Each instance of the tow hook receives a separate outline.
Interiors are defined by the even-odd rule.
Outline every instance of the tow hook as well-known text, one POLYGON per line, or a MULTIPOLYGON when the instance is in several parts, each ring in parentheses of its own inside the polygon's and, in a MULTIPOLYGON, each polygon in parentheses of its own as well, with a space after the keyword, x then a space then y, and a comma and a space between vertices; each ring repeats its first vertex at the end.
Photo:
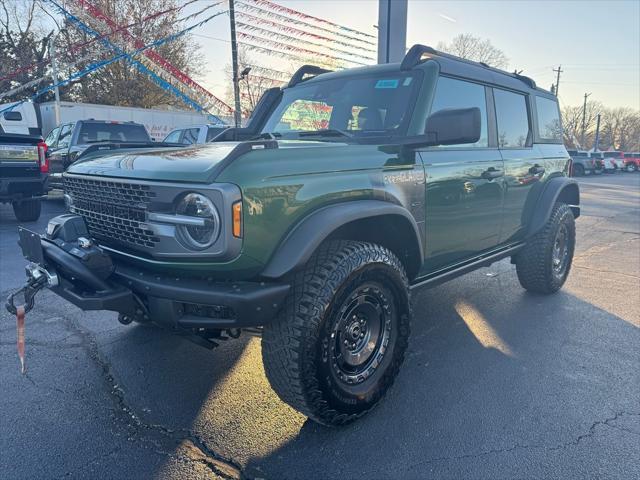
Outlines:
POLYGON ((58 285, 58 278, 55 273, 51 273, 44 268, 34 263, 30 263, 26 268, 28 280, 25 285, 8 296, 6 303, 6 308, 11 314, 16 316, 17 336, 17 348, 21 366, 21 373, 25 375, 25 319, 26 313, 33 309, 36 295, 42 288, 54 286, 58 285), (16 306, 16 298, 20 295, 22 295, 24 302, 16 306))
POLYGON ((15 303, 16 298, 22 294, 24 301, 22 305, 24 309, 24 314, 33 309, 36 294, 43 288, 57 286, 59 282, 57 275, 34 263, 29 263, 26 268, 27 276, 27 281, 24 286, 10 294, 5 305, 7 309, 11 314, 16 315, 18 307, 15 303))

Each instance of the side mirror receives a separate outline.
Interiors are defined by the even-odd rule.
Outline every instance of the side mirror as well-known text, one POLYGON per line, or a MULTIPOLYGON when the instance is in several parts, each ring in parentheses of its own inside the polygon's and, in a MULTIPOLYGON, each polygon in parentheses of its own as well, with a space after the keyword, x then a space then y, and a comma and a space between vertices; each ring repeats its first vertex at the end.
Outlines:
POLYGON ((445 145, 468 144, 477 142, 480 138, 481 132, 481 113, 479 108, 473 107, 474 108, 454 109, 446 109, 440 110, 432 114, 427 118, 425 132, 426 141, 428 146, 445 145))
POLYGON ((16 111, 8 111, 3 114, 5 120, 10 121, 22 121, 22 116, 20 112, 16 111))

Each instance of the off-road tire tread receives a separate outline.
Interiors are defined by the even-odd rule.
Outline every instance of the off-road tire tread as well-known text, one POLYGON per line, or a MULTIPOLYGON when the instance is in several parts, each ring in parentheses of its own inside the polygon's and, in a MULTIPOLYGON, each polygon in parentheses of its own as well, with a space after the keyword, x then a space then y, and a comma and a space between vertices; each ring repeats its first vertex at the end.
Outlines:
POLYGON ((572 212, 568 205, 558 202, 554 206, 549 219, 542 230, 532 237, 522 251, 518 253, 515 260, 517 276, 522 287, 529 291, 544 294, 556 293, 563 285, 571 269, 574 246, 570 253, 570 258, 563 281, 558 282, 551 272, 552 252, 557 230, 562 221, 567 221, 575 246, 575 220, 572 212))
POLYGON ((12 205, 16 219, 21 222, 30 222, 38 220, 40 216, 41 212, 41 200, 37 199, 31 199, 29 200, 25 200, 21 202, 14 202, 12 205))
POLYGON ((340 287, 358 268, 374 262, 382 262, 394 268, 401 283, 399 287, 405 289, 407 302, 405 315, 398 314, 398 339, 394 353, 394 359, 385 374, 388 389, 391 385, 403 361, 410 330, 411 306, 408 281, 403 265, 394 254, 382 246, 363 242, 336 240, 322 245, 309 261, 303 270, 290 277, 292 288, 278 316, 263 329, 262 342, 262 355, 266 375, 273 389, 283 401, 316 422, 331 426, 349 423, 364 415, 374 407, 352 414, 337 411, 329 406, 325 400, 313 368, 316 342, 319 335, 325 310, 340 287), (303 355, 312 356, 304 361, 303 355))

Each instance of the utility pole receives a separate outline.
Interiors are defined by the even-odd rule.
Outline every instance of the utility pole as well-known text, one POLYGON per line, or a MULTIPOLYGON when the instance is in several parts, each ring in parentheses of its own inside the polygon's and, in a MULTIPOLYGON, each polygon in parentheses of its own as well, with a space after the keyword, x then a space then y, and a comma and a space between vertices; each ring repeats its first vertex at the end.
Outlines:
POLYGON ((597 152, 599 148, 599 141, 600 127, 600 123, 601 115, 599 114, 598 113, 597 118, 596 131, 594 144, 593 151, 597 152))
POLYGON ((557 73, 557 78, 555 86, 555 95, 558 96, 559 86, 560 79, 560 75, 562 72, 561 65, 557 68, 559 69, 553 69, 553 71, 557 73))
POLYGON ((55 122, 56 127, 61 123, 60 112, 60 97, 58 83, 58 73, 56 55, 55 45, 59 32, 50 38, 49 43, 49 53, 52 69, 51 74, 54 86, 55 104, 54 102, 55 122))
POLYGON ((590 93, 585 93, 584 95, 584 99, 582 117, 581 141, 581 146, 584 150, 585 138, 585 130, 586 112, 587 98, 592 94, 590 93))
POLYGON ((234 0, 229 0, 229 9, 230 27, 231 41, 232 63, 232 68, 233 84, 235 108, 234 109, 234 122, 236 128, 241 126, 241 115, 240 92, 238 69, 238 54, 236 34, 235 11, 234 4, 234 0))

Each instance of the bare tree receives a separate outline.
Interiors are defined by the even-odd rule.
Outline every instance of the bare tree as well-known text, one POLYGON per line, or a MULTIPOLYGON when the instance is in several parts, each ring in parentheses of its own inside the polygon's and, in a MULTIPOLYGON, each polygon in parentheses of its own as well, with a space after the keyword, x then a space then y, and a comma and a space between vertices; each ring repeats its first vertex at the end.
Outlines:
MULTIPOLYGON (((159 105, 172 105, 185 107, 182 101, 160 87, 150 79, 148 75, 140 71, 130 61, 122 60, 102 68, 95 73, 85 77, 69 95, 71 99, 85 102, 150 108, 159 105)), ((180 31, 184 26, 179 21, 180 11, 175 10, 148 20, 148 17, 156 12, 169 10, 181 4, 176 0, 93 0, 92 4, 96 6, 121 27, 129 25, 128 31, 145 45, 180 31)), ((187 34, 153 49, 176 67, 190 76, 196 76, 202 73, 202 64, 197 43, 187 34)), ((69 73, 97 60, 109 58, 117 53, 101 45, 100 41, 92 41, 93 37, 87 35, 65 22, 69 33, 69 42, 76 45, 89 42, 88 46, 79 50, 69 50, 66 59, 69 73), (82 65, 74 65, 75 61, 93 53, 93 57, 82 65)), ((117 45, 125 45, 123 33, 110 34, 109 31, 100 33, 109 35, 104 39, 117 45)))
MULTIPOLYGON (((38 3, 34 0, 0 0, 0 92, 6 92, 44 76, 47 72, 48 44, 54 32, 45 28, 39 15, 38 3)), ((3 101, 10 101, 28 97, 34 94, 39 88, 39 84, 35 84, 23 90, 18 94, 3 99, 3 101)))
MULTIPOLYGON (((290 78, 289 74, 283 76, 281 72, 257 65, 256 59, 242 47, 238 49, 238 72, 243 72, 246 68, 250 71, 240 79, 239 83, 241 108, 243 117, 247 117, 251 114, 265 90, 274 87, 280 87, 290 78)), ((227 82, 226 100, 229 105, 234 105, 233 78, 233 70, 230 63, 225 68, 225 75, 228 81, 227 82)))
MULTIPOLYGON (((52 19, 61 33, 57 41, 57 59, 60 77, 67 78, 96 61, 109 59, 118 53, 104 46, 92 36, 77 29, 74 25, 51 12, 47 5, 40 5, 40 0, 0 0, 0 78, 10 77, 0 81, 0 91, 6 91, 35 79, 49 74, 49 42, 56 30, 51 31, 52 19), (40 26, 47 24, 49 31, 40 26)), ((147 107, 169 104, 184 107, 183 102, 154 83, 148 76, 125 59, 106 66, 60 89, 62 99, 102 104, 147 107)), ((92 4, 98 7, 119 26, 129 26, 128 31, 145 45, 178 32, 184 27, 179 20, 180 10, 173 10, 148 20, 148 16, 156 12, 170 10, 182 4, 177 0, 92 0, 92 4)), ((193 77, 201 74, 203 69, 198 46, 187 34, 153 49, 174 66, 193 77)), ((101 31, 104 39, 124 46, 122 32, 101 31)), ((16 101, 36 92, 42 86, 36 85, 10 99, 16 101)), ((45 95, 40 101, 48 99, 45 95)))
POLYGON ((596 101, 587 102, 585 117, 585 135, 584 142, 582 142, 582 127, 583 109, 582 105, 576 106, 565 106, 562 110, 562 117, 565 146, 587 150, 593 148, 596 132, 597 117, 599 113, 601 117, 599 148, 605 150, 636 151, 640 150, 640 111, 625 107, 619 108, 608 108, 596 101))
POLYGON ((498 68, 506 68, 509 64, 509 60, 503 51, 496 47, 487 39, 483 39, 470 34, 460 34, 453 38, 450 43, 440 42, 437 48, 442 51, 448 53, 473 61, 486 63, 487 65, 498 68))
POLYGON ((561 110, 565 144, 569 147, 586 149, 586 145, 592 145, 595 135, 595 128, 598 114, 604 111, 605 107, 598 101, 588 101, 585 114, 585 132, 584 145, 581 145, 582 139, 582 130, 583 106, 566 106, 561 110))

